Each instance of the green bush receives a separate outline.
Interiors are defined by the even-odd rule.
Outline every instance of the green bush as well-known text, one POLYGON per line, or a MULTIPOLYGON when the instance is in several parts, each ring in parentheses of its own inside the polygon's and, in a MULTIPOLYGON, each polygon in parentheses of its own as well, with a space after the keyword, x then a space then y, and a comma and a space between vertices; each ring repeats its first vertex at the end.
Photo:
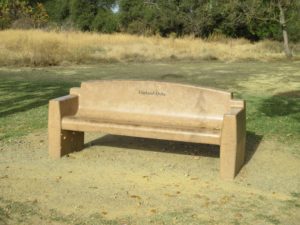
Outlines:
POLYGON ((91 30, 91 25, 96 14, 96 5, 92 4, 90 1, 82 0, 71 0, 70 5, 70 10, 71 18, 77 27, 82 30, 85 31, 91 30))
POLYGON ((7 2, 0 2, 0 29, 4 29, 9 27, 11 23, 10 13, 9 11, 9 7, 7 2))
POLYGON ((104 10, 99 10, 97 14, 97 15, 93 21, 92 25, 92 29, 95 31, 106 33, 112 33, 118 31, 119 26, 117 14, 116 16, 112 11, 104 10))

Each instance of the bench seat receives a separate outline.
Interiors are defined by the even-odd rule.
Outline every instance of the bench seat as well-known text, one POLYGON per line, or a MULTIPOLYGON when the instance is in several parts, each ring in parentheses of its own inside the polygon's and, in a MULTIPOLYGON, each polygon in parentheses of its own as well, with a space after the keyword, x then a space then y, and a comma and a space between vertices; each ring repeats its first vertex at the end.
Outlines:
POLYGON ((176 126, 168 125, 164 124, 164 125, 142 122, 135 122, 119 120, 103 120, 99 119, 82 117, 74 116, 70 116, 62 118, 62 129, 66 130, 77 131, 99 132, 120 135, 153 138, 165 140, 170 140, 191 142, 198 143, 214 144, 219 145, 220 143, 221 132, 220 129, 197 128, 185 126, 180 127, 176 126))

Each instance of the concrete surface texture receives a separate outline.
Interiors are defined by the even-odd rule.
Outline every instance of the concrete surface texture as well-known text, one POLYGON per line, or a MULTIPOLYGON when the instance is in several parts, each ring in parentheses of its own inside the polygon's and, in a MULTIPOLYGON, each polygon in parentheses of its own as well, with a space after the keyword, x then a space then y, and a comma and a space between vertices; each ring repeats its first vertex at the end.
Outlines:
POLYGON ((245 156, 245 139, 246 135, 245 118, 245 105, 244 101, 232 99, 232 94, 228 92, 182 84, 152 81, 134 81, 117 80, 113 81, 93 81, 83 82, 80 88, 72 88, 69 95, 51 100, 49 108, 49 155, 58 158, 71 152, 81 150, 84 145, 84 132, 90 131, 121 135, 188 142, 220 145, 220 174, 223 179, 233 179, 243 165, 245 156))

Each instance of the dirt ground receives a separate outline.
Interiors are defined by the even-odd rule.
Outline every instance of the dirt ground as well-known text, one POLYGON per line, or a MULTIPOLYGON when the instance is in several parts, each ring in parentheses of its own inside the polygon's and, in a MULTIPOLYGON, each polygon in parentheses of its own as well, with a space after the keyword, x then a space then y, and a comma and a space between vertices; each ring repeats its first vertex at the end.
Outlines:
POLYGON ((87 148, 83 151, 74 153, 60 160, 52 161, 47 154, 47 140, 46 131, 41 131, 17 140, 9 146, 1 146, 0 184, 1 196, 0 202, 2 223, 29 224, 58 224, 62 223, 95 224, 115 223, 120 224, 232 224, 299 224, 300 218, 299 168, 300 159, 283 153, 288 146, 284 146, 277 142, 261 140, 257 149, 246 165, 234 182, 223 182, 218 177, 219 167, 218 148, 209 146, 126 137, 96 134, 87 134, 87 148), (93 223, 93 216, 98 216, 93 223))
MULTIPOLYGON (((293 80, 283 80, 282 71, 278 70, 279 76, 273 75, 266 78, 264 74, 259 74, 255 77, 241 78, 236 86, 224 89, 247 89, 244 95, 249 96, 249 120, 246 163, 233 183, 219 180, 219 148, 215 146, 193 144, 91 133, 86 134, 86 148, 82 151, 73 153, 59 160, 48 159, 47 128, 36 129, 25 136, 0 141, 0 224, 125 224, 252 224, 271 224, 298 225, 300 220, 300 171, 299 140, 294 139, 287 144, 276 136, 253 134, 254 127, 260 125, 250 121, 257 107, 254 107, 256 90, 271 95, 299 88, 293 80)), ((271 129, 273 117, 266 122, 267 129, 271 129)), ((23 117, 12 117, 17 124, 23 117)), ((294 69, 293 77, 299 76, 299 71, 294 69)), ((263 132, 265 128, 262 125, 259 129, 263 132)), ((46 113, 47 105, 42 109, 46 113)), ((206 79, 208 84, 214 82, 206 79)), ((287 133, 286 140, 291 135, 287 133)))

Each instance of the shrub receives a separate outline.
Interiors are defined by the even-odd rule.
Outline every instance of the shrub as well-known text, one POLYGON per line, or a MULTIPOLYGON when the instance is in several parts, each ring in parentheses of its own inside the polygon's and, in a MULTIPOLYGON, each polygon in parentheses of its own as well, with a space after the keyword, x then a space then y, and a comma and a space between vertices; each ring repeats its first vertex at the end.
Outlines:
POLYGON ((11 24, 11 28, 16 29, 31 29, 35 27, 35 24, 33 19, 28 17, 24 17, 26 18, 21 18, 16 20, 11 24))
POLYGON ((94 20, 93 19, 92 28, 93 30, 105 33, 112 33, 118 31, 118 19, 116 15, 111 11, 105 10, 99 10, 94 20))
POLYGON ((0 28, 5 29, 10 27, 17 28, 22 28, 26 29, 35 27, 40 28, 48 22, 48 15, 42 3, 37 3, 35 7, 31 7, 26 0, 11 0, 9 1, 0 1, 0 28))

